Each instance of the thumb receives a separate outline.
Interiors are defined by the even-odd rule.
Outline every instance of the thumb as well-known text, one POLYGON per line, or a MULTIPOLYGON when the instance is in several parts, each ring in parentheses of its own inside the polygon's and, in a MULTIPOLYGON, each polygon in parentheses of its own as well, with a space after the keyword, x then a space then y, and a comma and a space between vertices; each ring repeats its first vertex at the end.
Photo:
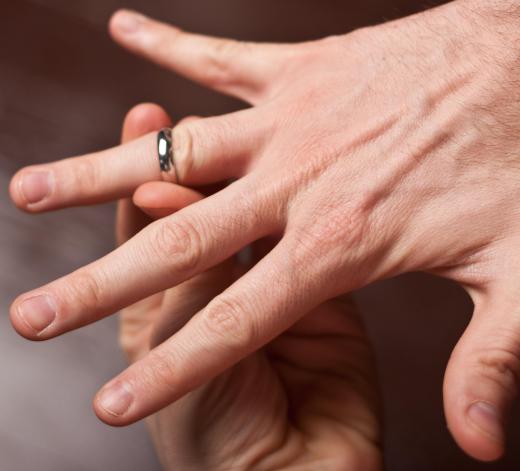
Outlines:
POLYGON ((520 313, 515 311, 515 307, 510 298, 493 293, 477 305, 472 321, 456 347, 449 362, 444 382, 444 404, 449 428, 460 447, 471 456, 482 461, 492 461, 500 458, 504 452, 507 423, 510 415, 511 407, 517 394, 517 385, 520 372, 520 313))

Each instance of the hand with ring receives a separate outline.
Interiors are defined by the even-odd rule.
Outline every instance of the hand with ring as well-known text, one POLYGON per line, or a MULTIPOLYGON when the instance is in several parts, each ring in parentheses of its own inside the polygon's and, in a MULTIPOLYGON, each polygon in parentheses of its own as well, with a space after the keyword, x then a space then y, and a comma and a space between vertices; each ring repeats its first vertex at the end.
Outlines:
MULTIPOLYGON (((128 425, 177 401, 270 344, 327 301, 382 279, 413 271, 433 273, 454 280, 465 288, 475 303, 474 318, 450 359, 445 381, 445 409, 450 430, 462 449, 477 459, 494 460, 503 454, 507 422, 520 372, 520 326, 516 249, 520 236, 520 218, 518 214, 520 128, 517 38, 520 12, 506 3, 487 0, 455 0, 449 4, 397 21, 325 39, 298 44, 253 44, 195 35, 129 12, 117 13, 110 24, 113 37, 130 50, 212 88, 245 100, 253 106, 230 115, 182 122, 172 129, 172 152, 176 182, 190 187, 234 180, 223 189, 150 224, 109 255, 65 277, 20 296, 12 305, 11 319, 18 332, 32 340, 46 340, 95 321, 146 298, 183 283, 233 257, 245 247, 267 237, 279 237, 275 246, 232 284, 180 323, 176 332, 103 387, 95 402, 96 413, 109 424, 128 425)), ((14 178, 10 190, 16 204, 27 211, 38 212, 129 197, 144 183, 167 179, 157 162, 157 131, 114 149, 21 170, 14 178)))
MULTIPOLYGON (((380 405, 372 351, 353 302, 345 297, 325 303, 308 314, 288 331, 232 368, 147 419, 157 452, 166 470, 204 470, 305 468, 377 471, 382 467, 380 443, 380 405)), ((177 331, 194 315, 236 280, 248 267, 236 257, 229 260, 175 287, 125 308, 121 314, 120 341, 132 364, 136 362, 177 331)), ((123 243, 154 219, 167 216, 201 199, 202 195, 178 185, 153 181, 139 187, 134 196, 119 203, 117 232, 118 242, 123 243)), ((122 141, 128 141, 171 122, 165 112, 155 105, 145 104, 133 108, 126 117, 122 141)), ((251 246, 253 262, 259 260, 274 243, 264 239, 251 246)))

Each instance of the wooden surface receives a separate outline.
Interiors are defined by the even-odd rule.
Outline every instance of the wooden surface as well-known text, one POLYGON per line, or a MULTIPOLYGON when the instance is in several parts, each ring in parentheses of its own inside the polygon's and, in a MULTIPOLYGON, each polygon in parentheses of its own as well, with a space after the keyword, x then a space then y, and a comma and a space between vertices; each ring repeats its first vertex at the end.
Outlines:
MULTIPOLYGON (((116 342, 116 323, 114 318, 45 344, 32 344, 14 335, 7 318, 8 305, 16 294, 47 282, 106 253, 112 246, 112 207, 81 208, 38 217, 17 213, 8 202, 7 185, 11 174, 22 165, 51 160, 115 145, 125 110, 139 101, 156 101, 166 106, 176 118, 188 114, 217 115, 239 106, 237 102, 210 93, 128 55, 111 43, 104 29, 110 13, 120 6, 132 7, 196 31, 257 40, 301 40, 341 32, 418 9, 415 1, 279 0, 73 0, 0 0, 0 309, 0 471, 107 471, 153 471, 159 469, 142 423, 126 429, 111 429, 98 422, 91 411, 90 399, 100 385, 125 366, 116 342)), ((441 391, 443 371, 451 349, 470 316, 471 305, 463 291, 448 283, 422 276, 408 276, 372 287, 359 295, 377 349, 386 404, 386 458, 389 471, 520 470, 520 457, 515 457, 514 444, 520 437, 518 424, 511 440, 514 449, 503 462, 488 467, 473 462, 458 451, 447 431, 442 413, 441 391)))

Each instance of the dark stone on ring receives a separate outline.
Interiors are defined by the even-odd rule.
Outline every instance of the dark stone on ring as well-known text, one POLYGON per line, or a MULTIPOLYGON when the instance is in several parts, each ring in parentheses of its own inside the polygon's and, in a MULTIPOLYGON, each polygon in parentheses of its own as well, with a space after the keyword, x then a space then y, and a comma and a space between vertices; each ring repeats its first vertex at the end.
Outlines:
POLYGON ((174 164, 173 152, 172 145, 172 132, 170 128, 165 128, 159 131, 157 139, 157 146, 160 165, 161 171, 166 172, 170 172, 174 164))

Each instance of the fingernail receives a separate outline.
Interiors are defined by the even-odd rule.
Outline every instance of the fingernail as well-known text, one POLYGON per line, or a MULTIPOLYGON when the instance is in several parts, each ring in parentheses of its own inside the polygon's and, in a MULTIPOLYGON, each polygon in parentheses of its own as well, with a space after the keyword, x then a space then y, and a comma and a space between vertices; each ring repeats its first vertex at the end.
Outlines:
POLYGON ((103 390, 99 399, 99 403, 104 410, 110 414, 117 417, 124 415, 130 407, 133 401, 133 396, 126 384, 119 383, 103 390))
POLYGON ((37 333, 41 332, 53 323, 56 317, 56 306, 53 300, 47 295, 39 295, 24 301, 18 308, 18 313, 21 319, 32 329, 37 333))
POLYGON ((28 173, 22 176, 20 187, 23 196, 28 204, 35 204, 45 199, 51 193, 53 182, 53 178, 51 173, 47 171, 37 171, 28 173))
POLYGON ((479 429, 486 434, 501 442, 504 440, 504 434, 503 427, 500 415, 497 408, 492 404, 485 402, 477 402, 472 404, 467 413, 469 420, 479 429))
POLYGON ((138 14, 128 11, 121 11, 115 16, 114 21, 114 26, 120 31, 126 34, 132 34, 137 32, 144 19, 142 15, 138 14))

